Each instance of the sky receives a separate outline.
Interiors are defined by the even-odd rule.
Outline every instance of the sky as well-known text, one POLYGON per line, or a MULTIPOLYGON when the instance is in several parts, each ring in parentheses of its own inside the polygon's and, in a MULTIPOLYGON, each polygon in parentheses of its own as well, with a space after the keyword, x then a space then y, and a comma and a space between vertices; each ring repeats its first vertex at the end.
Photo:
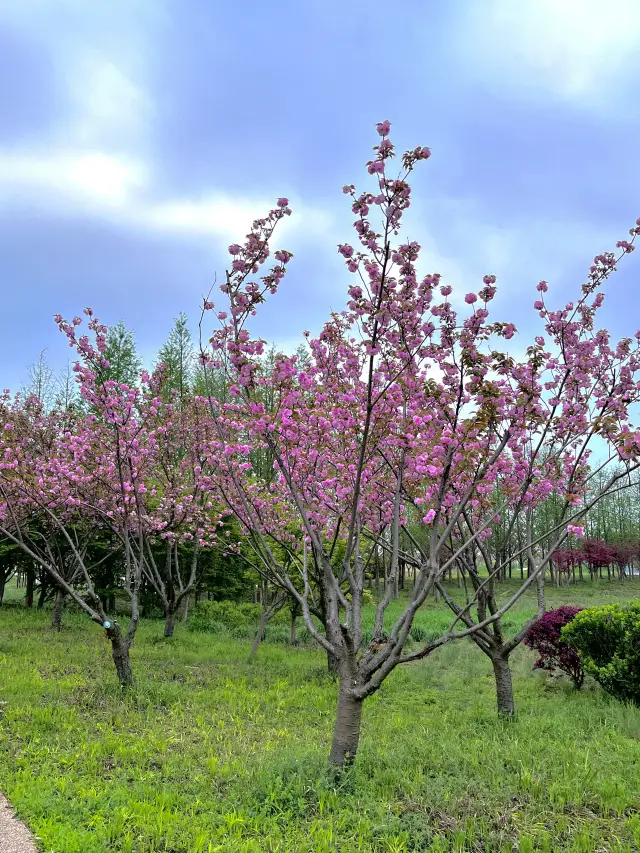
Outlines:
MULTIPOLYGON (((460 295, 479 288, 485 272, 499 276, 492 319, 516 322, 520 333, 509 345, 524 350, 542 322, 532 307, 539 278, 549 281, 548 305, 559 306, 577 294, 595 253, 612 250, 640 214, 640 172, 636 166, 640 132, 640 2, 633 0, 399 0, 392 4, 333 0, 19 0, 0 0, 0 386, 18 390, 42 350, 53 369, 61 370, 72 355, 51 317, 57 312, 70 319, 88 305, 106 325, 122 320, 134 331, 141 355, 149 366, 180 311, 187 313, 195 333, 202 296, 229 266, 228 243, 243 242, 254 218, 267 214, 280 196, 288 196, 294 214, 279 227, 273 246, 295 253, 279 292, 256 317, 253 332, 287 350, 299 345, 304 329, 316 334, 331 310, 342 309, 350 280, 336 245, 356 241, 349 199, 340 188, 353 182, 359 192, 375 187, 364 166, 378 140, 375 122, 389 120, 396 151, 427 145, 434 155, 412 175, 413 200, 400 237, 422 244, 419 274, 438 272, 460 295)), ((603 321, 619 337, 640 328, 640 255, 627 257, 608 286, 603 321)))

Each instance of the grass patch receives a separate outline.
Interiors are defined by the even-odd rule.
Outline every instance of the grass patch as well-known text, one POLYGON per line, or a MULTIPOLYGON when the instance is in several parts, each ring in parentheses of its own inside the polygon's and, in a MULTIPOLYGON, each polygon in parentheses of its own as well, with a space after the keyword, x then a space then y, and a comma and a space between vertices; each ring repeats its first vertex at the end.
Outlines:
MULTIPOLYGON (((353 774, 337 789, 325 772, 336 700, 336 685, 325 675, 325 656, 314 648, 288 648, 274 638, 262 646, 254 663, 247 663, 248 641, 226 636, 191 633, 179 627, 172 641, 159 641, 161 622, 142 623, 132 655, 137 687, 124 697, 116 684, 108 644, 100 632, 79 615, 65 614, 67 628, 57 635, 48 628, 50 614, 13 607, 0 611, 0 768, 0 786, 39 838, 46 853, 351 853, 465 853, 631 851, 640 850, 640 710, 611 701, 591 680, 579 694, 566 681, 531 672, 534 655, 521 647, 514 659, 517 722, 498 722, 490 664, 469 641, 446 647, 424 662, 397 670, 365 707, 361 748, 353 774)), ((586 606, 638 596, 639 581, 589 584, 549 591, 549 608, 568 603, 586 606)), ((432 605, 419 614, 416 625, 427 637, 449 624, 443 609, 432 605)), ((517 626, 534 611, 531 597, 508 617, 517 626)))

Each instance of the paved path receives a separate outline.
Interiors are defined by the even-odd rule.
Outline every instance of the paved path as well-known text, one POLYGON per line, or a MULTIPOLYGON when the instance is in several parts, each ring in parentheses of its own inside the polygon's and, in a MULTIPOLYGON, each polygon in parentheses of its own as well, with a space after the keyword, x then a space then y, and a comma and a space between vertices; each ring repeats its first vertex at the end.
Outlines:
POLYGON ((26 827, 19 821, 15 817, 7 800, 0 793, 0 849, 1 853, 38 853, 32 836, 26 827))

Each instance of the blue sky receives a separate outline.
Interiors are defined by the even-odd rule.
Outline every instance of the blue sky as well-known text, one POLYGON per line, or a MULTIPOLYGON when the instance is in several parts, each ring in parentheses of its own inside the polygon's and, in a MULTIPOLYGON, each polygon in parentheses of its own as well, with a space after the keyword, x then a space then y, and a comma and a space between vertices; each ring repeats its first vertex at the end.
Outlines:
MULTIPOLYGON (((243 239, 254 218, 267 212, 279 196, 288 196, 294 212, 274 245, 296 254, 280 292, 257 320, 255 332, 285 347, 296 346, 304 329, 318 331, 329 310, 342 307, 348 276, 336 251, 336 243, 351 241, 353 216, 341 185, 371 186, 364 165, 376 143, 375 122, 389 118, 398 152, 419 144, 431 147, 434 156, 415 173, 413 202, 403 234, 422 243, 421 273, 438 272, 461 293, 477 288, 484 272, 499 275, 494 318, 516 322, 522 334, 511 343, 524 349, 540 322, 531 307, 539 278, 550 281, 549 305, 575 294, 595 253, 612 249, 640 213, 640 179, 636 156, 640 140, 640 2, 631 0, 398 0, 394 3, 324 0, 104 0, 0 0, 0 285, 1 289, 0 386, 17 389, 43 348, 56 369, 71 355, 51 318, 57 311, 70 318, 88 304, 108 325, 122 318, 135 332, 141 353, 149 363, 181 309, 196 321, 201 295, 228 264, 227 244, 243 239)), ((631 256, 607 289, 606 322, 618 334, 632 334, 640 324, 640 257, 631 256)))

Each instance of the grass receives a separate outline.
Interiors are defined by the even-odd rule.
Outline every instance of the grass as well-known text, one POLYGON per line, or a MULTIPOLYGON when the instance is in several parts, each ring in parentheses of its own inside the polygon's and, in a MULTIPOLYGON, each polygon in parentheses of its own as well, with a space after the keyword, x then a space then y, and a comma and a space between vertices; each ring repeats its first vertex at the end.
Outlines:
MULTIPOLYGON (((496 718, 494 688, 488 660, 467 641, 446 647, 424 662, 397 670, 365 707, 361 748, 355 768, 338 788, 327 776, 326 765, 336 700, 336 685, 326 676, 324 656, 317 650, 265 642, 252 665, 247 662, 248 642, 179 630, 171 641, 159 641, 161 622, 142 624, 132 655, 138 686, 124 697, 116 684, 107 640, 80 615, 65 614, 67 628, 57 635, 48 628, 50 614, 27 611, 15 603, 0 611, 0 718, 0 787, 36 834, 45 853, 247 853, 412 853, 499 853, 637 851, 640 847, 640 710, 611 700, 591 681, 578 693, 565 681, 530 672, 534 656, 521 646, 514 661, 518 721, 506 724, 496 718)), ((567 603, 587 605, 638 596, 639 581, 622 584, 602 582, 549 591, 549 607, 567 603)), ((420 614, 419 623, 426 634, 440 629, 443 611, 433 605, 420 614)), ((530 598, 508 617, 516 625, 533 611, 530 598)))

